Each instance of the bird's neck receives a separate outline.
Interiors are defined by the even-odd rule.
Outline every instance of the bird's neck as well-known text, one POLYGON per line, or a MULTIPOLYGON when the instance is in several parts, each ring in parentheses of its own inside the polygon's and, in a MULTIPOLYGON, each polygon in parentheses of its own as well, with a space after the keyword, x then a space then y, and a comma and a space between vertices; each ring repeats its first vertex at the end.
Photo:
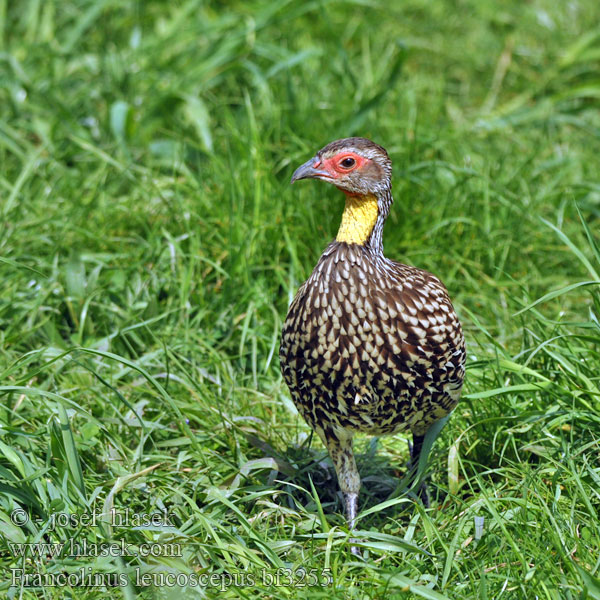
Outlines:
POLYGON ((339 242, 369 246, 377 252, 383 253, 382 236, 384 222, 387 218, 392 199, 389 189, 379 194, 353 195, 346 193, 345 207, 336 239, 339 242))

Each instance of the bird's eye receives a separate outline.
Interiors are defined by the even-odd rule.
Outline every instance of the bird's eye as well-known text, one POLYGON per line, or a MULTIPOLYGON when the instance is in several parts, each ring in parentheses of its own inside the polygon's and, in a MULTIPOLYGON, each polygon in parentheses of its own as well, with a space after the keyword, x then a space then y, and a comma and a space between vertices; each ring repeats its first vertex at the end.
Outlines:
POLYGON ((345 168, 350 168, 354 166, 356 162, 354 158, 348 157, 341 161, 340 165, 345 168))

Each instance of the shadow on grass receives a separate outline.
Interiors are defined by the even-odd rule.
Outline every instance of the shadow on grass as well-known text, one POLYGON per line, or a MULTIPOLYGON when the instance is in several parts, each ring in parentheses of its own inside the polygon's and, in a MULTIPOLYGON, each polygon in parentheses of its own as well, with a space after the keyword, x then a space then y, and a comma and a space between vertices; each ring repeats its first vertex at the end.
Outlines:
MULTIPOLYGON (((332 461, 325 450, 311 447, 311 436, 301 446, 289 446, 281 453, 257 437, 250 436, 249 440, 251 444, 262 449, 278 468, 277 472, 273 469, 263 482, 271 488, 278 488, 286 492, 289 508, 295 508, 300 504, 308 513, 318 513, 317 500, 331 524, 345 525, 343 500, 332 461), (313 485, 318 497, 317 499, 311 491, 313 485)), ((361 478, 361 487, 359 499, 359 513, 372 508, 392 498, 404 496, 413 500, 404 507, 397 504, 377 512, 378 517, 385 516, 410 520, 414 510, 414 502, 418 502, 416 494, 408 489, 410 485, 408 466, 406 462, 399 464, 378 452, 378 438, 371 438, 364 452, 355 452, 356 461, 361 478)), ((436 504, 445 501, 446 492, 429 482, 428 486, 436 504)))

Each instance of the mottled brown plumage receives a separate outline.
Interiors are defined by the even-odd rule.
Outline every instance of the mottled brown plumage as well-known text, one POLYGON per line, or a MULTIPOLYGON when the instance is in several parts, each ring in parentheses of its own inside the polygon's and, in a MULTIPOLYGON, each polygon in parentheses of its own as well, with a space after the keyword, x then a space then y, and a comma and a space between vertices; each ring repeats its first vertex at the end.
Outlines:
POLYGON ((360 480, 352 450, 352 436, 359 432, 375 435, 388 434, 407 430, 413 433, 412 461, 416 461, 425 434, 429 427, 452 410, 458 401, 464 376, 465 348, 461 327, 444 286, 433 274, 389 260, 383 256, 382 232, 391 204, 391 161, 383 148, 364 138, 349 138, 332 142, 295 172, 292 180, 311 177, 331 182, 346 193, 346 207, 337 239, 326 248, 310 277, 298 290, 283 327, 280 351, 281 368, 293 400, 302 415, 324 442, 333 460, 344 497, 350 528, 354 526, 360 480))

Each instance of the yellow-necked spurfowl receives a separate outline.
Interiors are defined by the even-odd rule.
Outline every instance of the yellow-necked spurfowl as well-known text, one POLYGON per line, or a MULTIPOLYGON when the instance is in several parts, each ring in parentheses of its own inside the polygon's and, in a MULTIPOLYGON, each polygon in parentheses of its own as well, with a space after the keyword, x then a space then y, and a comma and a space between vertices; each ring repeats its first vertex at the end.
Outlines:
POLYGON ((412 431, 411 463, 416 465, 425 434, 431 425, 448 414, 458 403, 464 376, 465 348, 461 327, 445 287, 437 277, 423 270, 392 261, 383 255, 382 231, 393 200, 391 192, 391 162, 385 149, 365 138, 347 138, 330 143, 294 172, 291 182, 311 177, 331 183, 345 193, 345 207, 337 237, 325 250, 308 280, 298 290, 283 327, 280 351, 281 369, 295 405, 326 446, 333 461, 344 500, 349 527, 353 530, 357 513, 360 478, 353 455, 352 440, 356 432, 378 435, 408 430, 412 431))

